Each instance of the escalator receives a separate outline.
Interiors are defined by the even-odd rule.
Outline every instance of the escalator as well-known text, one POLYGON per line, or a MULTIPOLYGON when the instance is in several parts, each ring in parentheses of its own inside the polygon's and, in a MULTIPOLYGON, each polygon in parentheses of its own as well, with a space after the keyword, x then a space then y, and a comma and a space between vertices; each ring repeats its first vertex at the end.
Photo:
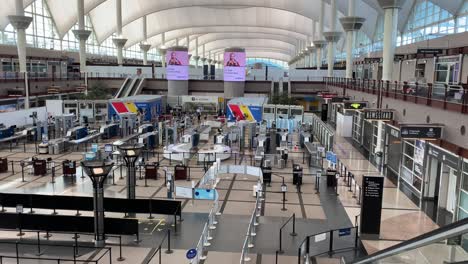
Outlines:
POLYGON ((115 98, 119 98, 123 97, 123 95, 130 84, 131 83, 131 79, 132 78, 128 77, 124 80, 124 82, 117 92, 115 96, 113 97, 115 98))
POLYGON ((128 77, 124 82, 121 87, 118 91, 114 98, 121 98, 130 96, 134 96, 140 94, 143 87, 143 85, 145 78, 132 78, 128 77))
POLYGON ((143 88, 143 83, 144 85, 145 78, 138 78, 135 83, 133 87, 132 86, 132 91, 130 92, 130 96, 134 96, 140 94, 143 88))
POLYGON ((387 264, 399 263, 408 264, 420 264, 418 263, 437 264, 442 263, 449 264, 468 263, 468 217, 457 222, 453 223, 390 247, 367 256, 347 263, 360 264, 368 264, 372 263, 387 264))

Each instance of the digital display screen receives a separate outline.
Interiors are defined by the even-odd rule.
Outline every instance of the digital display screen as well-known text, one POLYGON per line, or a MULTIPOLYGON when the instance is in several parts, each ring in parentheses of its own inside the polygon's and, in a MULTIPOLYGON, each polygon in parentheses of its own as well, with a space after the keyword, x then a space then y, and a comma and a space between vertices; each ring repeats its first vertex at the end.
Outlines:
POLYGON ((166 54, 166 64, 167 62, 166 72, 167 80, 188 80, 188 67, 189 63, 188 58, 188 52, 186 51, 172 51, 168 50, 166 54))
POLYGON ((245 74, 246 56, 245 52, 225 52, 224 55, 224 81, 245 81, 245 74))

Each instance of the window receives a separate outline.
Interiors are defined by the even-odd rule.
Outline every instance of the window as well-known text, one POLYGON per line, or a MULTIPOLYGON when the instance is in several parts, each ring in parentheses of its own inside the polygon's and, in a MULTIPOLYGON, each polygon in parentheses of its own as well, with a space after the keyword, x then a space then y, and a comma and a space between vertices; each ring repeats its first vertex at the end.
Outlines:
POLYGON ((460 10, 458 16, 457 21, 457 25, 456 32, 459 33, 468 31, 468 0, 465 0, 464 4, 460 10))
MULTIPOLYGON (((26 37, 27 45, 37 48, 61 50, 73 51, 77 52, 79 49, 79 43, 72 31, 78 28, 78 24, 75 25, 60 39, 55 28, 54 22, 49 12, 46 0, 34 0, 29 6, 25 8, 25 15, 33 18, 33 21, 26 31, 26 37)), ((99 44, 93 31, 93 25, 89 16, 85 16, 85 29, 93 32, 86 42, 86 53, 109 56, 116 56, 116 48, 112 41, 113 35, 99 44)), ((4 30, 0 32, 0 44, 12 45, 16 44, 16 31, 10 23, 4 30)), ((129 48, 124 51, 124 57, 132 58, 141 60, 144 56, 138 44, 129 48)), ((155 47, 148 52, 148 61, 159 61, 161 58, 155 47)))
POLYGON ((417 1, 410 15, 405 29, 400 41, 401 41, 400 45, 404 45, 427 40, 444 36, 445 35, 455 33, 455 20, 453 15, 432 2, 427 0, 417 0, 417 1))

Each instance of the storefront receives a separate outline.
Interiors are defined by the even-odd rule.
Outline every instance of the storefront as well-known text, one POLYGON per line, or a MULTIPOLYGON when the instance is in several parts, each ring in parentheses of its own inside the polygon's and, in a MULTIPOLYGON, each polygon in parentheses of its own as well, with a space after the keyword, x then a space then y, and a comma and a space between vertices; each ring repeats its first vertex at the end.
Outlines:
POLYGON ((402 153, 402 143, 400 137, 400 129, 389 124, 385 124, 385 141, 383 155, 384 164, 385 164, 384 168, 384 172, 388 179, 390 179, 396 186, 397 184, 400 173, 400 164, 402 153))
POLYGON ((460 220, 468 217, 468 159, 463 159, 461 182, 460 188, 460 192, 458 204, 458 215, 457 219, 460 220))
POLYGON ((415 198, 420 205, 421 200, 424 166, 424 159, 426 144, 425 140, 415 139, 406 139, 402 141, 402 157, 400 172, 400 185, 401 189, 408 193, 408 191, 412 194, 412 198, 415 198))
POLYGON ((441 224, 445 224, 453 222, 456 219, 457 207, 464 207, 464 201, 457 202, 459 192, 462 199, 463 194, 459 187, 460 185, 462 174, 462 162, 459 156, 435 145, 431 143, 427 145, 426 166, 426 177, 424 187, 424 199, 426 200, 433 201, 436 214, 437 223, 441 224))

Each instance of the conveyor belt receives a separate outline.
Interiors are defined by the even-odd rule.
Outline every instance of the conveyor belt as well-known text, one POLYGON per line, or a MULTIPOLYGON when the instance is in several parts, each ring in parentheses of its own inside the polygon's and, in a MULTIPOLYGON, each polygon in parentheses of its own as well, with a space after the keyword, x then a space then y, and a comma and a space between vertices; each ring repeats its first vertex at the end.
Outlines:
POLYGON ((97 133, 92 134, 80 139, 76 140, 72 140, 68 141, 69 143, 74 144, 79 144, 87 142, 90 140, 91 140, 97 137, 102 135, 103 134, 99 132, 97 133))
POLYGON ((0 139, 0 143, 13 141, 14 140, 23 139, 21 138, 27 137, 27 134, 22 134, 24 133, 20 132, 12 136, 7 138, 0 139))

